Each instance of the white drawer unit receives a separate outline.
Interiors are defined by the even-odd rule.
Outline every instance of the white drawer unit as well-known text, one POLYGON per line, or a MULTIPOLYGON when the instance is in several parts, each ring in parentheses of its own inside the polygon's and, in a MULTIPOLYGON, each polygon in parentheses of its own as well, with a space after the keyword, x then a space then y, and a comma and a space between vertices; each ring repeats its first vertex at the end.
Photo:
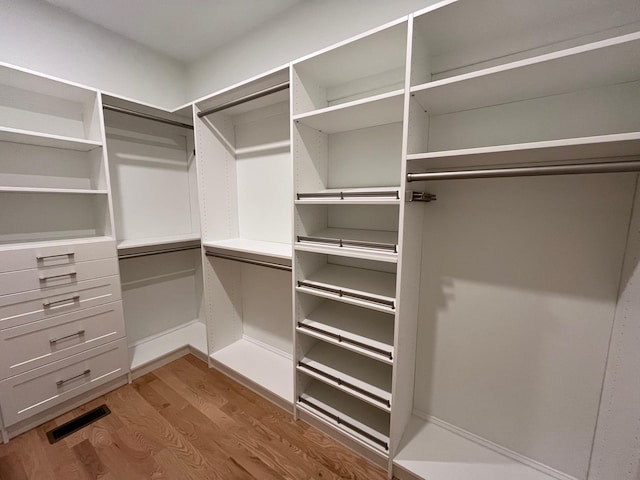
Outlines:
POLYGON ((78 311, 0 331, 0 379, 23 373, 27 371, 124 337, 125 329, 121 301, 107 304, 78 311))
POLYGON ((110 258, 67 265, 18 271, 0 274, 0 293, 9 294, 41 289, 44 293, 47 288, 70 285, 74 285, 81 281, 119 274, 117 257, 110 258))
POLYGON ((115 241, 111 240, 101 240, 97 241, 80 243, 67 242, 63 244, 34 246, 27 248, 7 248, 0 251, 0 273, 22 270, 36 269, 57 266, 72 265, 81 262, 117 257, 115 241))
POLYGON ((120 280, 118 275, 113 275, 76 283, 76 284, 50 288, 45 291, 35 290, 9 295, 0 296, 0 329, 10 328, 83 309, 121 300, 120 280))
POLYGON ((0 393, 2 400, 2 410, 5 427, 8 427, 99 386, 124 375, 128 372, 128 357, 126 339, 120 340, 95 348, 10 378, 0 382, 0 393))

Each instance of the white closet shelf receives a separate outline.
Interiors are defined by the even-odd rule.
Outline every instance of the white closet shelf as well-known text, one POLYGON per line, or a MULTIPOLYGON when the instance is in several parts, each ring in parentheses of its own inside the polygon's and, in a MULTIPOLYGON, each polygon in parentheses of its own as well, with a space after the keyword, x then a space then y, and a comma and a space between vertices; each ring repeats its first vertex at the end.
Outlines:
POLYGON ((451 167, 477 165, 519 164, 550 162, 562 162, 578 160, 582 163, 589 160, 614 159, 623 160, 619 157, 631 157, 640 155, 640 132, 614 134, 525 143, 472 148, 412 154, 408 155, 407 159, 411 164, 411 169, 415 172, 415 167, 427 169, 445 169, 451 167))
POLYGON ((0 127, 0 141, 39 146, 68 150, 83 151, 90 151, 102 147, 102 143, 97 141, 62 136, 6 127, 0 127))
POLYGON ((304 280, 299 281, 296 287, 297 291, 335 300, 384 312, 391 313, 395 312, 395 294, 396 274, 331 264, 327 264, 304 280))
POLYGON ((391 389, 392 369, 391 365, 383 365, 369 358, 324 342, 319 341, 298 362, 297 367, 299 371, 385 411, 390 412, 391 406, 391 389))
POLYGON ((318 232, 314 232, 307 236, 296 236, 295 250, 308 252, 342 256, 394 263, 397 263, 397 252, 398 232, 350 229, 329 228, 318 232), (362 241, 362 245, 357 244, 362 241))
POLYGON ((291 261, 292 253, 292 248, 290 244, 281 243, 246 239, 240 238, 214 241, 207 241, 203 242, 203 246, 208 250, 225 252, 231 255, 235 255, 242 256, 242 254, 250 254, 270 257, 291 261))
POLYGON ((311 336, 388 364, 393 364, 394 352, 393 342, 394 336, 394 317, 388 314, 374 311, 332 301, 324 301, 319 307, 297 323, 296 329, 300 333, 311 336))
POLYGON ((293 121, 310 127, 328 134, 360 129, 393 123, 401 122, 403 118, 404 90, 396 90, 391 92, 362 99, 293 116, 293 121))
POLYGON ((204 324, 198 321, 194 321, 186 325, 163 334, 144 339, 129 346, 129 354, 131 365, 131 370, 133 371, 152 363, 170 354, 186 348, 191 348, 207 357, 206 328, 204 324))
POLYGON ((327 189, 314 192, 300 192, 296 195, 295 204, 319 204, 366 205, 370 204, 381 205, 400 205, 400 186, 396 187, 382 187, 327 189))
POLYGON ((388 455, 389 429, 389 414, 377 408, 362 402, 357 399, 321 382, 314 381, 305 388, 304 392, 298 398, 298 407, 328 423, 353 438, 378 451, 388 455))
POLYGON ((64 194, 88 194, 105 195, 108 193, 107 190, 88 189, 74 189, 52 188, 19 187, 0 187, 0 192, 32 193, 64 194))
POLYGON ((239 375, 256 386, 265 389, 290 405, 293 399, 293 377, 291 356, 272 348, 266 348, 247 338, 243 338, 209 355, 213 366, 237 379, 239 375))
POLYGON ((183 234, 181 235, 175 235, 159 237, 152 237, 137 239, 120 240, 117 245, 118 252, 119 256, 135 254, 141 252, 160 252, 166 250, 174 250, 200 247, 200 236, 197 234, 183 234))
POLYGON ((429 115, 437 115, 565 93, 602 86, 628 82, 640 79, 640 33, 634 33, 589 44, 481 70, 420 85, 411 88, 411 94, 429 115))
POLYGON ((432 480, 493 480, 498 479, 521 480, 551 480, 556 478, 499 453, 489 448, 448 430, 431 422, 427 422, 414 416, 410 421, 405 431, 402 443, 394 460, 394 465, 415 475, 432 480))
POLYGON ((109 236, 94 236, 92 237, 78 237, 66 239, 46 240, 35 240, 31 242, 14 243, 6 244, 0 244, 0 251, 5 251, 18 250, 26 247, 31 248, 45 247, 62 246, 67 246, 76 244, 95 243, 114 240, 109 236))

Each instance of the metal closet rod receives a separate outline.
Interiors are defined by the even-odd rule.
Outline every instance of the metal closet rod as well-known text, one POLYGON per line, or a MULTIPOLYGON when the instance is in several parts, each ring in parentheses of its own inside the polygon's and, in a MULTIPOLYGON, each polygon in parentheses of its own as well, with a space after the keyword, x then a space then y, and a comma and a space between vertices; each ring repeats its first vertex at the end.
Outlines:
POLYGON ((192 130, 195 128, 192 125, 168 119, 148 114, 142 113, 132 110, 107 104, 103 104, 103 109, 112 111, 149 120, 171 125, 192 130))
POLYGON ((549 166, 542 166, 507 168, 485 169, 438 172, 414 173, 407 173, 407 182, 438 180, 514 177, 554 175, 587 174, 606 173, 640 172, 640 161, 626 161, 624 162, 606 162, 583 164, 576 164, 549 166))
POLYGON ((206 252, 206 256, 224 259, 244 263, 271 268, 281 270, 292 272, 292 267, 290 266, 284 265, 273 262, 264 261, 251 259, 242 257, 211 252, 206 252))
POLYGON ((199 118, 242 104, 289 88, 289 81, 264 89, 252 94, 247 95, 235 100, 230 101, 209 109, 202 111, 197 114, 199 118))
POLYGON ((194 245, 192 246, 170 248, 159 250, 142 251, 140 252, 118 255, 118 259, 127 259, 140 257, 170 253, 183 251, 190 250, 199 249, 202 247, 199 245, 194 245))

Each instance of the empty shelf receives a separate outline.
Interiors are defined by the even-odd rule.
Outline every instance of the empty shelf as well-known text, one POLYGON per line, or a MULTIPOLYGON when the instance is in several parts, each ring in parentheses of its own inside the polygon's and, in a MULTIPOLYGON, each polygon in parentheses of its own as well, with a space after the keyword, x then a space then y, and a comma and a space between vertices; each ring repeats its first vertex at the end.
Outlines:
POLYGON ((521 480, 549 480, 556 478, 544 473, 432 423, 413 417, 406 428, 403 439, 394 461, 395 465, 422 478, 433 480, 493 480, 498 479, 521 480))
POLYGON ((321 339, 325 341, 387 363, 393 362, 394 317, 384 313, 331 301, 325 301, 305 318, 297 323, 298 332, 321 339))
POLYGON ((364 205, 369 204, 400 205, 400 187, 375 187, 373 188, 360 188, 328 189, 316 192, 301 192, 296 195, 295 204, 351 204, 364 205))
POLYGON ((203 242, 203 246, 209 251, 216 251, 225 252, 231 254, 251 254, 272 257, 290 261, 292 254, 291 244, 253 240, 238 238, 223 240, 203 242))
POLYGON ((403 90, 398 90, 382 94, 371 97, 313 111, 292 116, 295 123, 301 123, 315 129, 329 134, 366 128, 385 124, 401 122, 403 118, 404 99, 403 90))
POLYGON ((76 138, 62 136, 12 128, 4 127, 0 127, 0 141, 10 142, 31 145, 47 147, 70 150, 85 151, 89 151, 103 146, 101 142, 76 138))
POLYGON ((88 189, 75 189, 53 188, 43 188, 21 187, 0 187, 0 192, 25 193, 33 193, 56 194, 73 194, 106 195, 108 190, 88 189))
POLYGON ((137 239, 122 240, 117 244, 118 254, 120 258, 140 256, 147 254, 163 253, 198 248, 200 247, 200 238, 198 234, 186 234, 182 235, 178 235, 137 239))
POLYGON ((129 347, 129 354, 131 365, 131 370, 136 370, 157 360, 165 356, 185 348, 189 348, 194 349, 206 358, 207 352, 206 337, 206 328, 204 324, 196 321, 189 324, 161 335, 137 342, 136 344, 129 347))
POLYGON ((304 410, 316 416, 363 443, 384 453, 388 453, 389 431, 389 414, 381 410, 360 401, 321 382, 312 382, 298 398, 298 406, 304 410))
POLYGON ((411 154, 407 156, 412 171, 439 169, 451 169, 456 167, 509 164, 550 163, 566 163, 572 161, 585 162, 610 158, 619 160, 623 157, 640 155, 640 132, 625 133, 515 144, 411 154))
POLYGON ((280 354, 271 349, 267 349, 246 339, 241 339, 222 349, 210 355, 212 365, 245 384, 249 383, 250 387, 262 394, 272 394, 280 399, 279 403, 289 405, 293 402, 293 385, 292 362, 290 357, 284 353, 280 354))
POLYGON ((300 235, 296 237, 295 250, 336 255, 340 255, 379 261, 397 262, 397 252, 398 232, 367 230, 330 228, 307 235, 300 235))
POLYGON ((629 82, 640 78, 640 33, 634 33, 589 44, 502 65, 417 86, 412 88, 412 95, 430 115, 437 115, 559 94, 607 85, 629 82))
POLYGON ((297 286, 298 291, 357 305, 385 312, 393 312, 395 308, 395 288, 396 278, 395 274, 359 268, 328 264, 304 280, 298 281, 297 286))
POLYGON ((311 349, 297 364, 297 369, 306 374, 386 411, 390 411, 391 405, 391 387, 392 371, 390 365, 382 365, 374 360, 324 342, 319 341, 311 349))

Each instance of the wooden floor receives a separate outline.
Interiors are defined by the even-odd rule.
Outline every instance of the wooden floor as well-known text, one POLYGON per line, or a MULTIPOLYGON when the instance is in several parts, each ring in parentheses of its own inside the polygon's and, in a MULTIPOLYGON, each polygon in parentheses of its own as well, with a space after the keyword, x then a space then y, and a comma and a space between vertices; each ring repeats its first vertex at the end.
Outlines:
POLYGON ((159 479, 181 480, 212 479, 230 480, 241 479, 348 479, 381 480, 386 478, 385 472, 306 424, 293 421, 292 416, 191 356, 186 356, 165 366, 42 426, 25 433, 0 446, 0 480, 96 479, 115 480, 159 479), (45 432, 88 410, 106 403, 113 413, 52 445, 48 443, 45 432))

